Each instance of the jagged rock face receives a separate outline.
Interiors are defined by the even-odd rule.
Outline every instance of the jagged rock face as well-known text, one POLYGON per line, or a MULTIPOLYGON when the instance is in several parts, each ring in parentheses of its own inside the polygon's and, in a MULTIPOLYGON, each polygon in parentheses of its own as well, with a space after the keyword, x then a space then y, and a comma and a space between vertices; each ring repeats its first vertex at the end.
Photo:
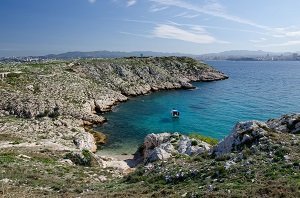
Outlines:
POLYGON ((245 144, 246 145, 252 144, 258 142, 260 138, 264 137, 267 133, 268 127, 264 122, 254 121, 248 121, 246 122, 241 122, 236 124, 232 131, 230 135, 228 136, 223 140, 215 147, 213 151, 217 156, 225 154, 235 150, 241 150, 245 144))
POLYGON ((278 119, 271 119, 266 122, 270 129, 281 132, 286 133, 300 133, 300 114, 292 114, 288 115, 285 115, 278 119))
POLYGON ((146 163, 152 162, 160 160, 165 160, 171 157, 176 154, 194 155, 203 153, 209 150, 211 147, 210 145, 202 141, 189 138, 187 136, 176 133, 163 133, 159 134, 150 134, 145 137, 144 143, 135 155, 137 161, 139 157, 146 163))
POLYGON ((268 120, 267 122, 251 121, 237 123, 233 129, 230 135, 223 140, 214 148, 213 153, 218 156, 229 153, 233 151, 238 151, 242 150, 244 146, 250 147, 254 145, 265 144, 263 143, 269 142, 268 136, 270 132, 277 133, 300 133, 300 114, 291 114, 289 115, 285 115, 280 118, 268 120))

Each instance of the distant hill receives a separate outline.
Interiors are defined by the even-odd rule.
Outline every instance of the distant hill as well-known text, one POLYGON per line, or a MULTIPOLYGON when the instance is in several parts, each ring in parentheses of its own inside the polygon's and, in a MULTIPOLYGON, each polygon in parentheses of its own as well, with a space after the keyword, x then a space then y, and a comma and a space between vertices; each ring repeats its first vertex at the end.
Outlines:
POLYGON ((206 60, 225 60, 244 59, 249 59, 265 57, 272 56, 290 56, 293 54, 289 52, 280 53, 280 52, 277 53, 273 52, 269 52, 258 50, 259 51, 240 50, 232 50, 230 51, 226 51, 218 53, 213 53, 205 54, 197 56, 197 59, 206 60))
POLYGON ((25 61, 39 59, 66 59, 66 60, 70 59, 85 58, 116 58, 136 56, 136 57, 145 56, 143 57, 152 56, 160 57, 163 56, 184 56, 194 58, 198 60, 234 60, 255 61, 259 60, 259 61, 282 60, 300 60, 300 52, 293 53, 291 52, 281 52, 283 53, 277 52, 278 53, 262 51, 236 50, 227 51, 216 53, 211 53, 199 55, 190 54, 182 53, 167 53, 163 52, 143 51, 124 52, 118 51, 108 51, 104 50, 102 51, 97 51, 85 52, 77 51, 69 52, 58 54, 51 54, 43 56, 38 56, 16 57, 6 57, 0 58, 0 61, 25 61))
POLYGON ((42 57, 42 58, 59 59, 63 59, 86 58, 115 58, 135 56, 159 56, 157 57, 164 56, 185 56, 195 58, 199 60, 238 60, 236 59, 245 60, 254 60, 258 58, 264 57, 281 56, 290 56, 293 54, 289 52, 281 53, 267 52, 259 50, 259 51, 240 50, 236 50, 226 51, 218 53, 210 53, 206 54, 198 55, 179 53, 166 53, 162 52, 144 51, 123 52, 119 51, 106 51, 104 50, 102 51, 82 52, 78 51, 68 52, 60 54, 50 54, 42 57))
POLYGON ((84 58, 117 58, 121 57, 140 56, 181 56, 196 57, 196 55, 187 54, 179 53, 165 53, 161 52, 143 51, 126 52, 112 51, 101 51, 85 52, 76 51, 72 52, 68 52, 60 54, 52 54, 44 56, 44 58, 61 59, 65 59, 84 58))

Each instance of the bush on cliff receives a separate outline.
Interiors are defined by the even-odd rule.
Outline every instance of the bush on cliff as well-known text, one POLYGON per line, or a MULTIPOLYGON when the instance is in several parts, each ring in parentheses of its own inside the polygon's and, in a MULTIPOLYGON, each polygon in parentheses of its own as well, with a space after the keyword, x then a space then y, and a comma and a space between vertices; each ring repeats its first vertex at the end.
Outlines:
POLYGON ((67 153, 65 157, 66 159, 70 159, 71 161, 77 165, 86 166, 92 166, 92 163, 93 157, 91 152, 85 149, 80 152, 73 152, 67 153))
POLYGON ((218 140, 207 136, 200 135, 200 134, 193 133, 188 136, 191 138, 193 138, 197 140, 203 141, 211 145, 216 145, 218 142, 218 140))

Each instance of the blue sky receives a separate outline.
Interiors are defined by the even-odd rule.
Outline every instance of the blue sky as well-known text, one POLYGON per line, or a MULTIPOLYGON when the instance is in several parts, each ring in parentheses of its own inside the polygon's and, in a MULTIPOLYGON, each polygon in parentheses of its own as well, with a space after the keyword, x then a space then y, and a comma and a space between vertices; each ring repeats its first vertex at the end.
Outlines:
POLYGON ((69 51, 92 51, 99 50, 126 51, 147 50, 165 52, 177 52, 199 54, 229 50, 259 50, 279 52, 292 51, 300 51, 300 0, 294 0, 199 0, 0 0, 0 56, 41 55, 51 53, 57 53, 69 51))

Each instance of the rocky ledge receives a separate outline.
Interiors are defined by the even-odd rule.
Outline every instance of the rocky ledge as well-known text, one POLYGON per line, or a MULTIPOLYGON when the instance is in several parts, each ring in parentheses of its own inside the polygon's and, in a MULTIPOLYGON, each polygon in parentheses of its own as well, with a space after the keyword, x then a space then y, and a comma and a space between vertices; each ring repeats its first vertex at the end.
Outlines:
POLYGON ((300 134, 300 114, 291 114, 289 115, 285 115, 278 119, 271 119, 266 122, 254 121, 241 122, 236 124, 232 131, 230 135, 223 140, 213 149, 213 153, 217 156, 223 155, 231 152, 235 152, 240 151, 247 147, 254 151, 261 149, 267 149, 272 143, 272 139, 270 136, 274 135, 274 133, 284 133, 291 134, 291 138, 296 137, 292 134, 300 134))

